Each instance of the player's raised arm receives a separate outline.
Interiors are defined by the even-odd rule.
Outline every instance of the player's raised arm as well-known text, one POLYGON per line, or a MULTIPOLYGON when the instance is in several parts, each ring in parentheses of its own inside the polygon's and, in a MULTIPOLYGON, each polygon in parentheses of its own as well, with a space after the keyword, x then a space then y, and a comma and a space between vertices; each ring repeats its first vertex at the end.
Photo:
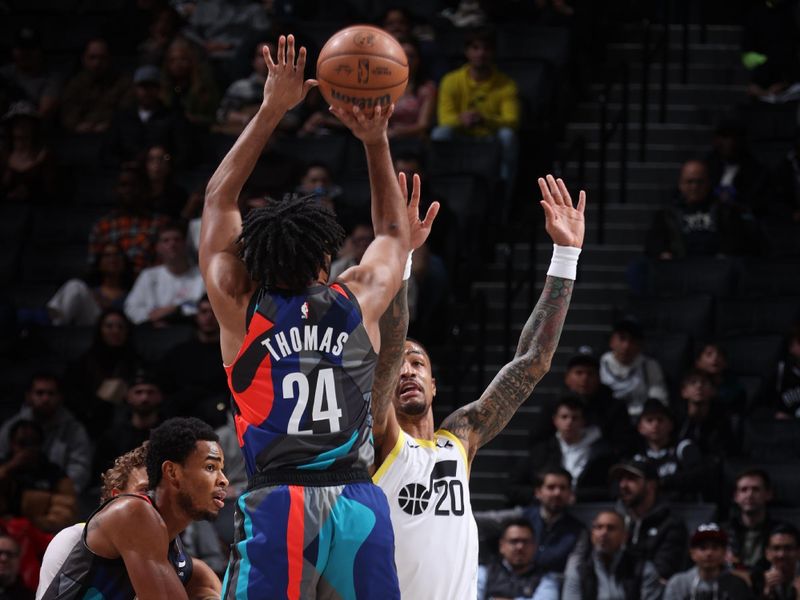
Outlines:
MULTIPOLYGON (((410 275, 410 257, 405 270, 401 287, 380 319, 381 348, 375 370, 372 393, 373 435, 378 453, 376 464, 381 464, 396 442, 400 429, 396 418, 392 401, 403 361, 403 350, 409 323, 409 314, 407 296, 408 279, 410 275)), ((413 186, 411 199, 407 206, 407 214, 410 232, 410 242, 412 250, 418 249, 427 240, 440 206, 438 202, 434 202, 430 205, 423 221, 419 220, 419 205, 421 193, 420 177, 415 174, 413 178, 413 186)), ((401 172, 398 178, 401 190, 407 190, 406 176, 401 172)))
POLYGON ((377 352, 379 348, 378 321, 399 289, 404 266, 409 252, 409 229, 406 210, 405 193, 401 190, 392 165, 387 130, 388 121, 394 107, 384 110, 379 106, 374 109, 374 113, 370 118, 355 105, 351 111, 332 106, 331 111, 350 128, 354 135, 362 141, 366 152, 370 183, 372 219, 375 237, 362 258, 361 263, 342 274, 339 278, 350 287, 356 295, 361 306, 367 331, 377 352))
POLYGON ((264 46, 263 53, 269 72, 264 88, 264 98, 260 108, 221 163, 208 183, 202 217, 199 250, 199 263, 212 305, 222 328, 223 359, 228 362, 234 357, 244 334, 244 313, 253 285, 238 254, 236 242, 242 230, 242 222, 237 200, 247 179, 252 172, 269 138, 285 113, 303 99, 310 88, 317 84, 315 80, 304 80, 306 50, 302 46, 296 54, 294 36, 280 37, 276 57, 271 56, 268 46, 264 46))
POLYGON ((541 202, 546 217, 546 230, 554 242, 554 253, 542 293, 522 331, 514 358, 498 373, 478 400, 458 409, 444 420, 441 427, 455 434, 464 442, 471 461, 479 448, 495 437, 506 425, 521 404, 528 398, 534 387, 548 371, 559 340, 571 298, 578 258, 584 235, 585 192, 580 192, 577 207, 575 207, 563 181, 549 176, 538 181, 543 198, 541 202))

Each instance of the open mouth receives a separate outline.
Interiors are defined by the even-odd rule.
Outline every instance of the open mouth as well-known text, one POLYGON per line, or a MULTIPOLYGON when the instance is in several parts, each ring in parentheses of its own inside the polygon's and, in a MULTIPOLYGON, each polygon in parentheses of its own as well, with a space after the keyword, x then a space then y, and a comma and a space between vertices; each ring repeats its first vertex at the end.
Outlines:
POLYGON ((402 400, 406 400, 416 396, 422 395, 422 388, 419 384, 412 380, 409 380, 402 383, 399 388, 399 398, 402 400))
POLYGON ((225 491, 216 492, 213 496, 214 502, 216 506, 220 509, 224 507, 224 501, 227 495, 225 491))

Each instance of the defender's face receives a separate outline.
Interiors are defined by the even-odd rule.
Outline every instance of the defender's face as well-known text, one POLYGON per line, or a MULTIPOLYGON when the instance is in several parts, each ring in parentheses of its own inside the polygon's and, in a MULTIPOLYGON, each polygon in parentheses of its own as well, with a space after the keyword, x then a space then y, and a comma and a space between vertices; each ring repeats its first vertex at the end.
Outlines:
POLYGON ((429 410, 436 392, 435 380, 432 375, 430 360, 424 349, 413 341, 405 341, 403 363, 395 392, 394 407, 399 413, 411 416, 423 414, 429 410))
POLYGON ((201 440, 196 442, 195 449, 179 467, 178 483, 179 487, 177 498, 181 508, 195 520, 215 520, 224 505, 228 481, 223 472, 224 458, 222 450, 217 442, 201 440))

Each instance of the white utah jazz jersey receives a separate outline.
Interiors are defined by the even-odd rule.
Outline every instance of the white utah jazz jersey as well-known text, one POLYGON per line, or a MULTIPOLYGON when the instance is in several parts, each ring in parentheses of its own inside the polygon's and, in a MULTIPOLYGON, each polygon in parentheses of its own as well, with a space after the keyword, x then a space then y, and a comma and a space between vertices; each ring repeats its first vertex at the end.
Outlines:
POLYGON ((458 438, 448 431, 438 430, 433 441, 416 439, 401 431, 397 443, 373 477, 374 482, 382 488, 388 499, 395 540, 395 557, 402 598, 410 600, 463 600, 477 598, 478 542, 477 526, 472 513, 468 482, 468 463, 464 447, 458 438))

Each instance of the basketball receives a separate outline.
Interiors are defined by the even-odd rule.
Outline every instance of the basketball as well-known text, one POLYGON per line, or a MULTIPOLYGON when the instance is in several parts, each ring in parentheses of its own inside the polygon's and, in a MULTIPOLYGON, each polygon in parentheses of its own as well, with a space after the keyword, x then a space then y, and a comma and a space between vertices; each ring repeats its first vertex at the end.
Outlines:
POLYGON ((408 77, 408 62, 404 51, 396 39, 382 29, 367 25, 355 25, 341 30, 333 35, 322 48, 317 63, 317 78, 322 95, 330 105, 345 108, 356 105, 369 114, 377 105, 386 108, 400 97, 406 88, 408 77))

